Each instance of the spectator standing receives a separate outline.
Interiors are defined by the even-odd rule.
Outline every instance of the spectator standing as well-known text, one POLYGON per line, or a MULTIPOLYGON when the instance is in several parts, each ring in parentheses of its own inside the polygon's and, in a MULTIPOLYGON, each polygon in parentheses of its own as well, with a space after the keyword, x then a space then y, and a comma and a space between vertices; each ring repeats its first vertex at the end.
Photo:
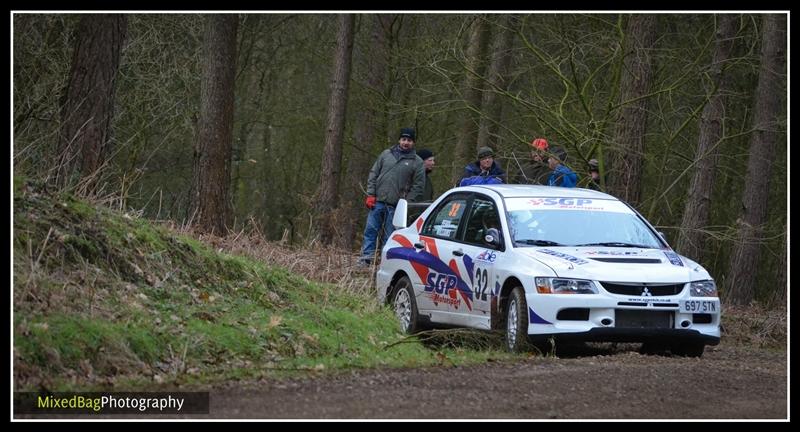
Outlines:
POLYGON ((565 165, 562 163, 566 158, 566 152, 563 148, 555 147, 550 153, 547 160, 549 167, 552 171, 548 178, 548 186, 557 186, 573 188, 577 183, 577 174, 565 165))
POLYGON ((536 138, 530 144, 530 157, 521 168, 513 180, 513 183, 522 184, 532 184, 547 185, 549 175, 552 171, 549 167, 546 161, 546 153, 549 147, 547 140, 543 138, 536 138))
POLYGON ((435 165, 435 157, 432 151, 426 149, 417 150, 417 155, 422 159, 425 172, 425 185, 421 201, 433 201, 434 193, 433 187, 430 175, 435 165))
POLYGON ((588 163, 589 167, 590 177, 587 188, 599 191, 601 190, 599 168, 599 162, 595 159, 590 159, 588 163))
POLYGON ((378 241, 378 234, 383 226, 383 232, 381 242, 385 241, 394 230, 392 220, 396 204, 402 197, 412 201, 417 201, 421 200, 425 185, 425 174, 422 161, 414 151, 415 137, 415 130, 411 128, 402 128, 400 134, 398 143, 380 154, 370 171, 367 186, 367 196, 365 204, 369 210, 359 262, 362 265, 370 265, 374 258, 378 241))

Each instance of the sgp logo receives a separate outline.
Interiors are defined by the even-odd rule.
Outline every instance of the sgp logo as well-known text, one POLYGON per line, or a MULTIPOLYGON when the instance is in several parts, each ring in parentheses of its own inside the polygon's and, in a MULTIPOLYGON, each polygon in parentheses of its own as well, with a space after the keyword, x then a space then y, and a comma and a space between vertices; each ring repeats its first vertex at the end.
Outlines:
POLYGON ((430 272, 427 277, 425 288, 425 292, 434 292, 440 294, 448 294, 450 290, 455 288, 457 284, 457 278, 452 275, 430 272))

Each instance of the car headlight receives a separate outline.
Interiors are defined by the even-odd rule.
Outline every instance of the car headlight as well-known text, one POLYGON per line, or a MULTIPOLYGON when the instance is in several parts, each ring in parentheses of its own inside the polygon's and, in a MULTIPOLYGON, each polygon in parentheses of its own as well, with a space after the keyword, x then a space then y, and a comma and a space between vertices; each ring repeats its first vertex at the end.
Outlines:
POLYGON ((706 280, 704 281, 691 282, 690 287, 690 295, 696 297, 717 297, 718 294, 715 282, 712 280, 706 280))
POLYGON ((537 292, 541 294, 597 294, 598 292, 593 282, 588 280, 571 279, 561 278, 537 277, 535 279, 537 292))

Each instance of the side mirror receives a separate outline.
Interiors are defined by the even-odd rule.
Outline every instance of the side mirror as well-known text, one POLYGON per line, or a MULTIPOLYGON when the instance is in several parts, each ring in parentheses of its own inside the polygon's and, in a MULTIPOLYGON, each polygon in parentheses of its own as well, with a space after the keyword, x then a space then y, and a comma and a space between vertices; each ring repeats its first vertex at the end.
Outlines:
POLYGON ((406 199, 400 199, 396 205, 392 221, 393 226, 398 229, 406 228, 407 224, 408 205, 406 199))
POLYGON ((661 231, 657 231, 658 235, 666 242, 668 243, 667 238, 665 233, 661 231))
POLYGON ((499 230, 495 228, 489 228, 486 232, 484 239, 486 243, 496 247, 500 247, 502 240, 502 236, 499 230))

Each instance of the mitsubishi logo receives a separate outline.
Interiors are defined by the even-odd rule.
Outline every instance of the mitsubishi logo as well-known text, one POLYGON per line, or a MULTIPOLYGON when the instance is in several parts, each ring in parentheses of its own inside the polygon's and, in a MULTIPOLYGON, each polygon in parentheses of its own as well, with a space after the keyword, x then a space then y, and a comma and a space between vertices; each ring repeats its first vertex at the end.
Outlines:
POLYGON ((648 288, 646 287, 644 287, 642 292, 640 296, 652 296, 652 293, 650 293, 648 288))

